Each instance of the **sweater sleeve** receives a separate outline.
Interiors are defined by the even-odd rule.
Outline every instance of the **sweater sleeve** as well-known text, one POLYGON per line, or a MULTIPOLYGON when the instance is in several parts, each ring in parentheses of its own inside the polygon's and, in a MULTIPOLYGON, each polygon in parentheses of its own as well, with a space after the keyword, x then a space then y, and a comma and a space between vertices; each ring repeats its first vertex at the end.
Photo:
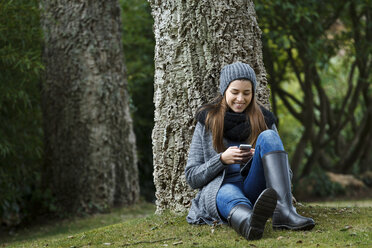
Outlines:
POLYGON ((190 147, 187 163, 185 171, 186 180, 190 186, 194 189, 201 188, 207 184, 217 176, 226 166, 221 162, 220 157, 221 154, 219 153, 211 157, 208 161, 204 161, 204 149, 213 149, 212 147, 208 147, 209 144, 203 144, 203 139, 204 125, 198 122, 196 126, 190 147))

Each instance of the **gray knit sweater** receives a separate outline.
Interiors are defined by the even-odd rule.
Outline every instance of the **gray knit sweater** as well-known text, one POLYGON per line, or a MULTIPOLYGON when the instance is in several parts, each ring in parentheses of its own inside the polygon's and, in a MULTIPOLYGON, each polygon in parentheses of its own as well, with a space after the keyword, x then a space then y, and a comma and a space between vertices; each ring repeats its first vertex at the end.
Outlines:
MULTIPOLYGON (((216 204, 216 197, 225 175, 225 169, 228 167, 222 163, 220 159, 221 153, 218 153, 214 150, 212 142, 212 135, 210 131, 206 130, 205 125, 198 122, 195 129, 190 147, 188 159, 185 171, 186 179, 189 185, 194 189, 199 189, 199 191, 193 200, 188 214, 186 218, 188 223, 193 224, 207 224, 211 225, 215 223, 227 223, 222 220, 218 212, 216 204)), ((270 129, 276 130, 275 124, 270 129)), ((226 144, 230 141, 224 140, 224 143, 226 144)))
POLYGON ((212 226, 213 222, 224 223, 218 213, 216 203, 216 196, 224 178, 226 166, 221 162, 220 157, 221 154, 216 152, 213 148, 211 132, 207 131, 204 125, 198 122, 196 126, 190 147, 188 159, 185 171, 186 179, 189 185, 194 189, 200 189, 196 196, 192 201, 192 204, 187 217, 187 222, 191 224, 208 224, 212 226))

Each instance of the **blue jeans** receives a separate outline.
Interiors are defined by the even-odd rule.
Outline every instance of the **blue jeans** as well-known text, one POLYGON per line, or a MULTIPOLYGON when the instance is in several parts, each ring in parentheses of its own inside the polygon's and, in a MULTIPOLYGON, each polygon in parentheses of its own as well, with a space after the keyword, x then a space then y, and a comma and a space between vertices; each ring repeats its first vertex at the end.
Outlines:
POLYGON ((218 211, 223 218, 227 219, 228 216, 232 208, 237 205, 244 204, 252 208, 258 197, 266 187, 265 177, 262 162, 262 158, 265 154, 273 151, 284 150, 282 142, 278 134, 272 130, 266 130, 258 136, 256 144, 255 151, 249 172, 246 178, 241 177, 241 180, 234 182, 223 183, 217 194, 216 202, 218 211))

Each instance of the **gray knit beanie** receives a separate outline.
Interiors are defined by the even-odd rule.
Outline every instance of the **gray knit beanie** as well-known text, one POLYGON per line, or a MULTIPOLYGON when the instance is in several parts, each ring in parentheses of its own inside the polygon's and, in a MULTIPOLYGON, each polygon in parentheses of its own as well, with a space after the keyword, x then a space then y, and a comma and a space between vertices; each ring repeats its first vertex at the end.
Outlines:
POLYGON ((251 81, 253 90, 255 93, 257 83, 256 80, 256 76, 254 70, 247 64, 240 62, 235 62, 237 63, 230 64, 223 67, 220 74, 220 91, 223 96, 225 92, 231 82, 235 80, 242 79, 247 79, 251 81))

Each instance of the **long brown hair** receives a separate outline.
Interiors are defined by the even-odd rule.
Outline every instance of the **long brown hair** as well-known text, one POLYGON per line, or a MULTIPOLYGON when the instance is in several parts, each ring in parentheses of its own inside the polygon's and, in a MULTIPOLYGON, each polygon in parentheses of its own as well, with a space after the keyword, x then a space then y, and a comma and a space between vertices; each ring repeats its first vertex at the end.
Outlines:
MULTIPOLYGON (((205 123, 206 128, 212 132, 212 137, 213 145, 214 149, 218 152, 222 152, 226 150, 226 148, 223 143, 224 119, 226 112, 229 108, 226 101, 226 97, 220 94, 209 103, 203 106, 197 111, 197 115, 204 110, 208 111, 207 117, 205 123)), ((247 120, 249 119, 251 129, 251 133, 246 142, 250 144, 255 148, 256 141, 259 134, 263 131, 268 129, 266 124, 260 107, 257 101, 256 102, 255 94, 253 94, 251 102, 244 112, 245 112, 247 120)))

